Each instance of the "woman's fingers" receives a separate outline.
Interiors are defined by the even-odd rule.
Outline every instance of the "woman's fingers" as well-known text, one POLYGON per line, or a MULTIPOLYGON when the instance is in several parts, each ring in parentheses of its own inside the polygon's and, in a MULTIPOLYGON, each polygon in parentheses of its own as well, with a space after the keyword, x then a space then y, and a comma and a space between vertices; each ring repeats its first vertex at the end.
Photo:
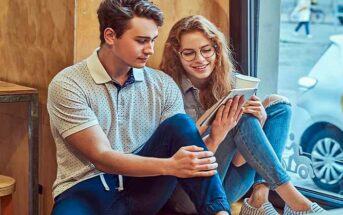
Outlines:
POLYGON ((224 119, 225 120, 230 119, 228 120, 232 119, 235 119, 235 117, 234 117, 236 113, 237 110, 240 97, 241 96, 235 96, 233 99, 231 106, 228 113, 224 119))
POLYGON ((236 119, 236 122, 238 122, 242 116, 243 112, 243 108, 241 108, 238 115, 236 119))
POLYGON ((239 115, 240 115, 242 111, 242 107, 245 99, 244 96, 241 96, 239 99, 238 103, 237 110, 235 113, 234 118, 237 123, 238 121, 239 115))

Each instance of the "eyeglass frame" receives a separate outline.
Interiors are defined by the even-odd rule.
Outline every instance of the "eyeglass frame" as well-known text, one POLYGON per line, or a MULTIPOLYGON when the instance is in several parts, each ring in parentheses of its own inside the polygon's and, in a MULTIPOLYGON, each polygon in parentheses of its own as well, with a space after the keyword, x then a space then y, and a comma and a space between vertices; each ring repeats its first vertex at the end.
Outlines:
MULTIPOLYGON (((216 45, 206 45, 199 49, 200 51, 200 55, 205 58, 207 58, 205 59, 212 57, 215 53, 216 55, 216 51, 218 46, 216 45), (214 51, 212 55, 207 57, 204 56, 202 52, 202 49, 208 46, 213 47, 214 49, 214 51)), ((196 59, 197 53, 197 51, 193 49, 184 49, 186 50, 178 51, 177 52, 181 57, 184 60, 188 62, 190 62, 196 59), (194 51, 195 54, 193 59, 192 60, 188 60, 184 59, 183 55, 181 54, 185 51, 187 50, 191 50, 194 51)))

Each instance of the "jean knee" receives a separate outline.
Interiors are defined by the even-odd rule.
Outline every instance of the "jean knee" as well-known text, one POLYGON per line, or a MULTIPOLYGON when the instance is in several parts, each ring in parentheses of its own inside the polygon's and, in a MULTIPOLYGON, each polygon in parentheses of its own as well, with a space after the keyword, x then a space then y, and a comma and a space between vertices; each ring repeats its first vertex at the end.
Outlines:
POLYGON ((197 130, 195 123, 191 117, 186 114, 177 114, 167 119, 163 122, 163 125, 167 127, 168 131, 178 131, 178 132, 187 130, 188 132, 190 128, 193 131, 197 130))
POLYGON ((280 95, 274 94, 270 94, 272 95, 267 96, 263 101, 262 103, 265 108, 267 108, 277 104, 285 104, 286 108, 287 107, 291 106, 291 104, 288 98, 280 95))

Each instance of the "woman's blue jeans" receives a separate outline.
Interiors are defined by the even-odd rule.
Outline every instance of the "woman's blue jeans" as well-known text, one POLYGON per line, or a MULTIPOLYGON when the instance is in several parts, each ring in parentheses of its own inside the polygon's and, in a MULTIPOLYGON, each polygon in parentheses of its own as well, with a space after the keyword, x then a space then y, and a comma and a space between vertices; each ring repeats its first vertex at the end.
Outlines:
MULTIPOLYGON (((230 210, 220 178, 218 174, 210 177, 203 177, 182 179, 171 176, 143 177, 124 177, 124 191, 118 191, 118 175, 104 174, 103 179, 99 176, 83 181, 70 188, 55 198, 55 202, 52 215, 102 215, 113 214, 117 215, 136 214, 149 215, 156 214, 170 197, 178 182, 188 194, 194 203, 199 214, 209 215, 214 214, 219 211, 226 211, 230 212, 230 210), (106 190, 106 185, 108 185, 109 190, 106 190)), ((166 120, 160 125, 152 136, 135 154, 148 157, 168 158, 175 154, 182 146, 195 145, 206 148, 202 140, 192 119, 188 116, 184 114, 178 114, 166 120)))
MULTIPOLYGON (((253 115, 245 114, 244 113, 237 126, 230 131, 225 139, 218 148, 215 155, 219 164, 218 171, 220 176, 230 205, 245 195, 253 184, 262 183, 267 183, 273 189, 289 181, 290 178, 282 166, 280 161, 286 142, 288 134, 291 115, 291 109, 289 104, 284 102, 279 102, 271 105, 266 108, 267 115, 267 119, 262 129, 259 122, 253 115), (237 151, 241 152, 247 163, 237 168, 231 163, 234 156, 237 151)), ((178 186, 169 202, 169 205, 178 212, 191 213, 195 211, 185 192, 178 186)))
POLYGON ((310 33, 310 28, 309 30, 310 24, 310 22, 308 21, 301 21, 303 22, 299 22, 296 27, 295 29, 295 33, 296 31, 297 33, 302 26, 303 24, 305 28, 306 35, 309 35, 310 33))

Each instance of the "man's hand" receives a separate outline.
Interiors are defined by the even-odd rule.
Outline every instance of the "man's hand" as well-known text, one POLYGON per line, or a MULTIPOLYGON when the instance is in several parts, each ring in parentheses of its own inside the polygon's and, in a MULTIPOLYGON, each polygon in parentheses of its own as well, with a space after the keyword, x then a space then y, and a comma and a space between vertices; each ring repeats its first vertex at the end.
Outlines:
POLYGON ((169 175, 173 175, 180 178, 201 177, 206 177, 214 175, 218 172, 215 170, 218 166, 216 159, 211 151, 204 151, 205 150, 202 148, 194 145, 190 146, 181 147, 170 159, 170 164, 169 175))
POLYGON ((265 109, 260 100, 257 96, 252 96, 250 100, 247 102, 243 108, 243 112, 246 113, 251 114, 256 117, 259 121, 262 127, 263 127, 264 124, 267 118, 267 115, 265 109))

